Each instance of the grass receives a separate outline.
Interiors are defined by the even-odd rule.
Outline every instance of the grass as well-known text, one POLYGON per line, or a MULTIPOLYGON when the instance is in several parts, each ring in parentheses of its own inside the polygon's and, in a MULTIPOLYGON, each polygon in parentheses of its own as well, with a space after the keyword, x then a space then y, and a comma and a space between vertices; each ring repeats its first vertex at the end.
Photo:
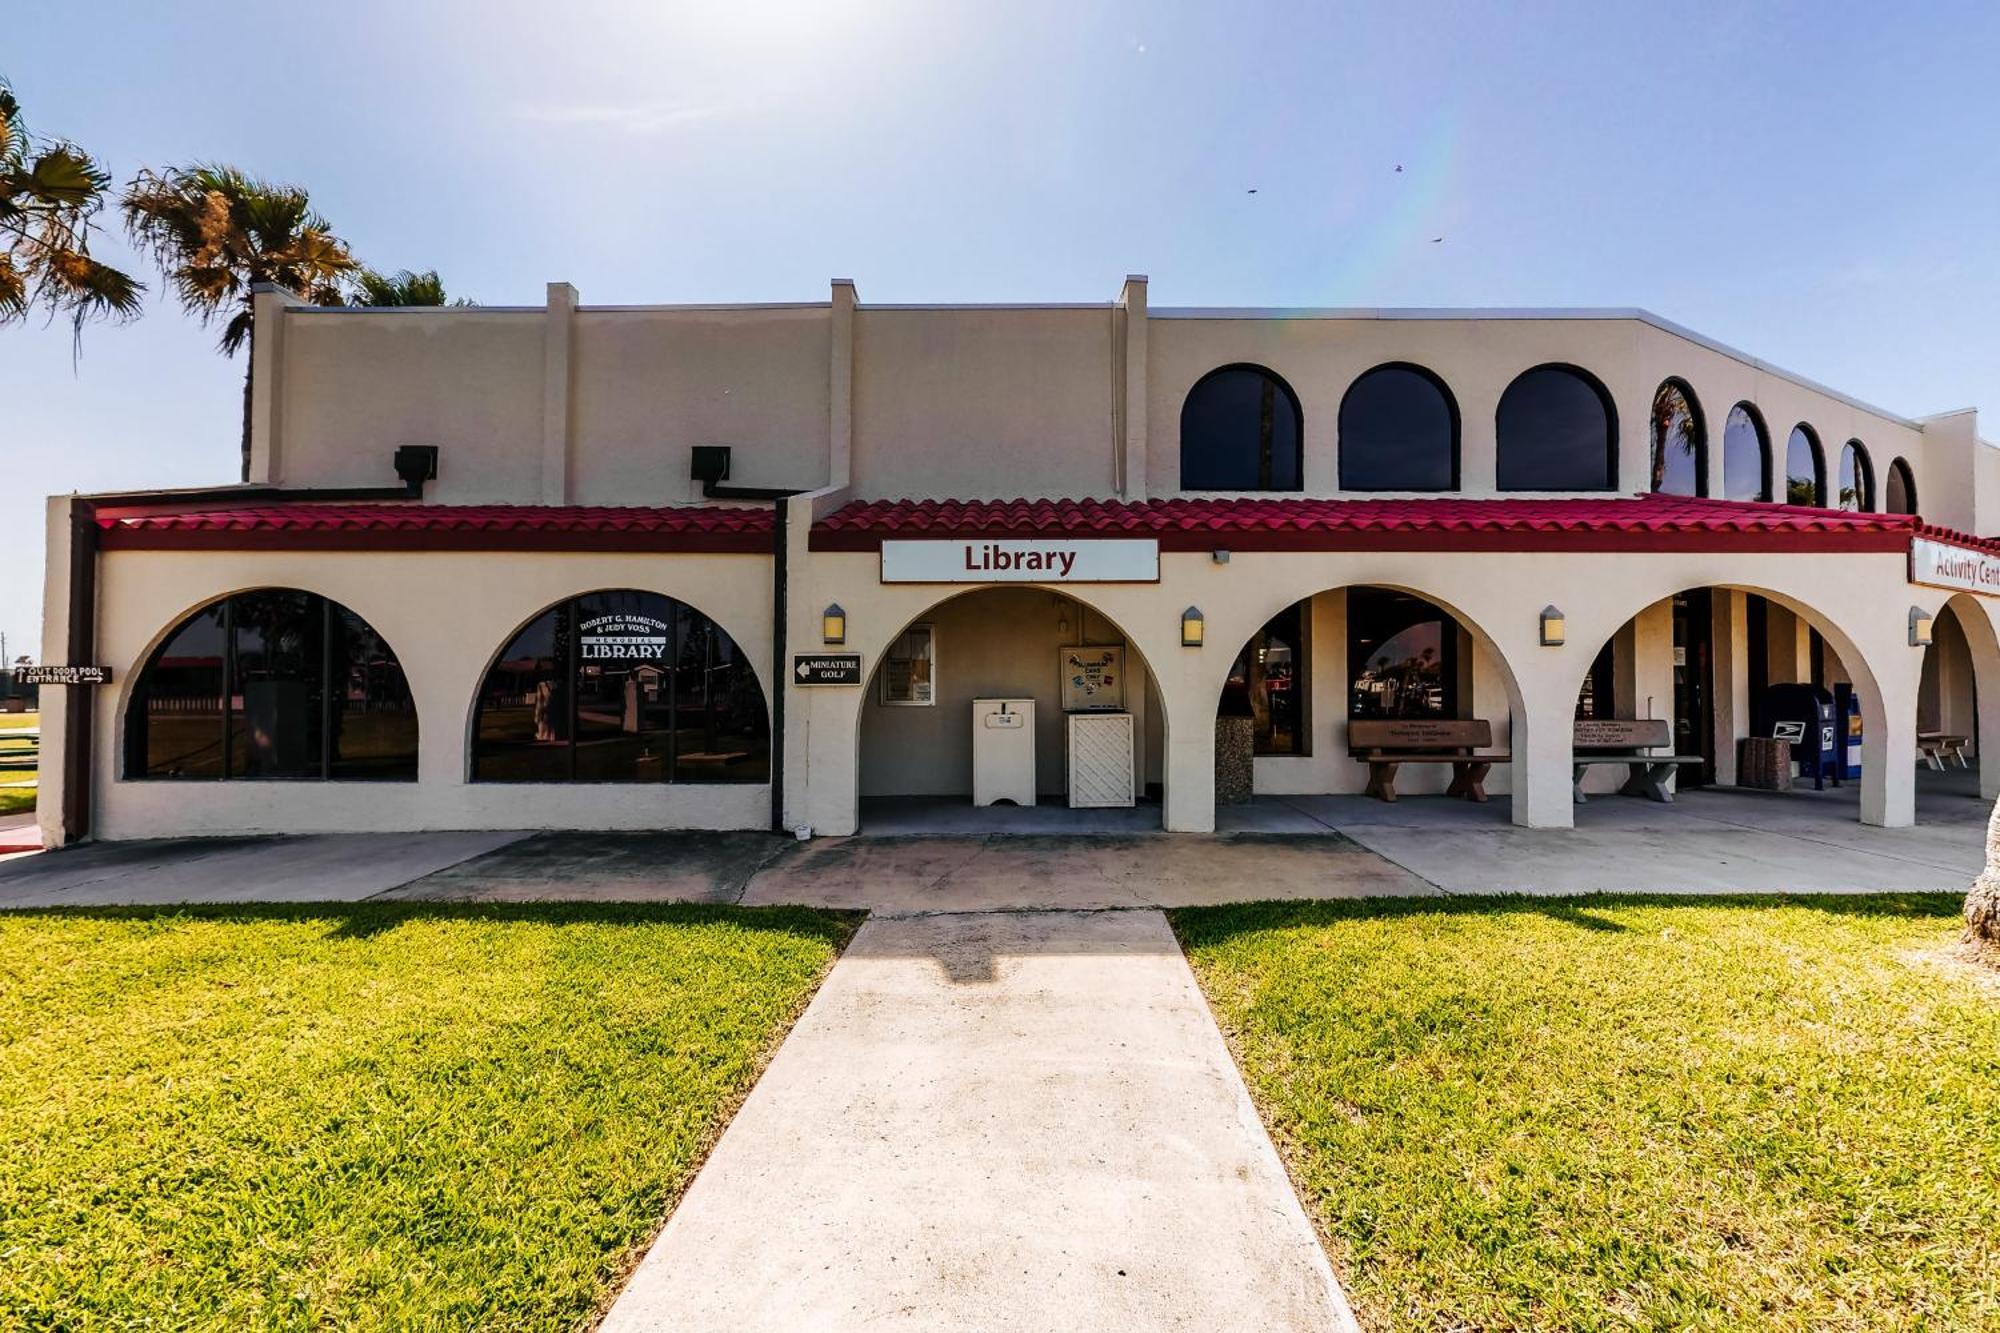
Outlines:
POLYGON ((8 787, 3 784, 30 781, 38 775, 34 769, 6 768, 5 761, 8 751, 18 747, 9 743, 7 732, 37 727, 40 720, 36 712, 14 714, 0 713, 0 816, 34 809, 36 804, 36 788, 8 787))
POLYGON ((438 907, 416 904, 0 914, 0 1328, 201 1329, 567 1329, 587 1325, 683 1189, 710 1143, 854 926, 840 914, 708 907, 438 907))
POLYGON ((1859 899, 1451 901, 1249 906, 1177 912, 1175 926, 1369 1330, 1611 1329, 1963 1329, 2000 1327, 2000 976, 1954 960, 1960 902, 1954 895, 1915 895, 1859 899))

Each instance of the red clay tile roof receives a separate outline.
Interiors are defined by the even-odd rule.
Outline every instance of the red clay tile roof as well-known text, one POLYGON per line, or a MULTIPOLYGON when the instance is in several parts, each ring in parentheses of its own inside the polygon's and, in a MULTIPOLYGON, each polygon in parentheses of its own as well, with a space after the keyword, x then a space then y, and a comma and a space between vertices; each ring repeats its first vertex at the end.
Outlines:
POLYGON ((770 553, 773 522, 770 506, 586 507, 560 506, 471 506, 287 502, 252 506, 177 512, 144 512, 102 507, 96 517, 105 549, 261 547, 271 549, 561 549, 770 553))
POLYGON ((814 525, 813 550, 876 550, 883 538, 950 538, 1155 536, 1166 550, 1637 550, 1681 549, 1891 551, 1905 549, 1918 520, 1905 516, 1652 495, 1601 499, 1429 499, 1186 498, 1141 502, 1098 500, 931 501, 888 500, 851 503, 814 525))

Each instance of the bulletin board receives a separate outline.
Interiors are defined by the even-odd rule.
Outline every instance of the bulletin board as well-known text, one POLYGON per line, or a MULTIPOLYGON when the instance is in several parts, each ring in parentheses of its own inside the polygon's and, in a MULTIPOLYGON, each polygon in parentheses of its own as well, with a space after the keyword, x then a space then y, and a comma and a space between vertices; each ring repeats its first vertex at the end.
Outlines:
POLYGON ((1061 708, 1066 712, 1119 711, 1125 707, 1124 672, 1125 648, 1121 645, 1094 645, 1059 649, 1059 659, 1061 708))

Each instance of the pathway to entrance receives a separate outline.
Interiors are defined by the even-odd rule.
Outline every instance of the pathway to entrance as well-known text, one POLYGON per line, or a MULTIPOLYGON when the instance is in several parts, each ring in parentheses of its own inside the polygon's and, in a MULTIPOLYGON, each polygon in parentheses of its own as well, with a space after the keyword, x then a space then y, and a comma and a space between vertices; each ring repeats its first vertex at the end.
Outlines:
POLYGON ((1354 1327, 1339 1288, 1166 922, 1159 911, 966 913, 872 917, 856 937, 722 1138, 603 1326, 604 1330, 993 1329, 1341 1330, 1354 1327))

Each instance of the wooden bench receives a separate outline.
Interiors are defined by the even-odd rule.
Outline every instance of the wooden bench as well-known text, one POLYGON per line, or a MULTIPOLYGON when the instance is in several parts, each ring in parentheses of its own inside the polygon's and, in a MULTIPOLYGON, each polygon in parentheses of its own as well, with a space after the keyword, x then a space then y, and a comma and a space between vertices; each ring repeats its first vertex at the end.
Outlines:
POLYGON ((1962 770, 1969 767, 1964 750, 1969 741, 1968 737, 1937 732, 1919 732, 1917 739, 1919 757, 1934 770, 1943 770, 1945 766, 1944 759, 1948 757, 1954 759, 1962 770))
POLYGON ((1627 765, 1630 775, 1620 789, 1621 795, 1640 796, 1662 803, 1672 803, 1673 797, 1665 784, 1680 766, 1705 763, 1703 755, 1661 755, 1650 752, 1672 744, 1671 724, 1665 719, 1578 719, 1573 732, 1573 798, 1576 804, 1586 803, 1582 780, 1592 765, 1612 763, 1627 765))
POLYGON ((1450 763, 1454 773, 1446 794, 1480 803, 1488 799, 1483 785, 1492 765, 1511 761, 1507 752, 1475 753, 1480 747, 1493 744, 1490 721, 1474 719, 1409 718, 1352 720, 1348 727, 1349 754, 1369 765, 1368 794, 1386 802, 1395 802, 1394 780, 1400 766, 1407 763, 1450 763))

